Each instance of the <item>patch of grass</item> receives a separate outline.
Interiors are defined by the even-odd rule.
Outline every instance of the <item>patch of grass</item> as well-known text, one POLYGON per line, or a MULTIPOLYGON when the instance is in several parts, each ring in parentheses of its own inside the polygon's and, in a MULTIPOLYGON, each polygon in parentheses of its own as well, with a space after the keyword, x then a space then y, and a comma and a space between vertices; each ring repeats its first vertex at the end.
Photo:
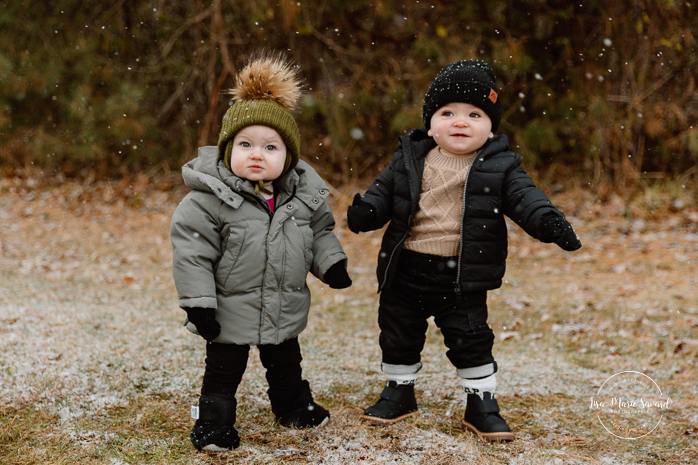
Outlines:
POLYGON ((698 417, 695 386, 698 314, 694 272, 698 249, 694 236, 698 228, 685 209, 664 221, 634 225, 620 212, 623 206, 612 200, 601 204, 577 191, 554 201, 578 213, 569 215, 585 247, 572 255, 532 240, 511 224, 509 269, 502 288, 489 293, 490 323, 497 337, 494 351, 499 365, 497 399, 518 440, 510 444, 483 444, 461 427, 465 396, 448 360, 440 331, 430 322, 417 391, 420 415, 389 427, 373 427, 359 421, 364 409, 376 401, 385 382, 381 372, 374 270, 381 232, 357 236, 342 230, 341 207, 337 207, 338 233, 350 258, 349 271, 355 283, 348 291, 335 291, 310 276, 313 301, 308 328, 301 335, 304 377, 309 380, 316 400, 332 412, 331 422, 322 429, 289 430, 276 425, 268 401, 263 367, 254 348, 238 394, 238 429, 243 440, 240 449, 227 453, 199 453, 189 443, 189 407, 197 401, 203 371, 204 343, 183 329, 171 277, 168 222, 180 194, 168 198, 141 196, 145 209, 94 200, 79 204, 81 215, 60 204, 59 188, 28 202, 12 191, 0 200, 0 217, 12 219, 0 225, 0 463, 12 464, 148 464, 463 463, 496 464, 697 463, 698 451, 694 430, 698 417), (637 441, 622 441, 605 432, 589 407, 589 399, 608 376, 625 369, 646 372, 671 396, 672 404, 656 433, 637 441), (73 236, 77 230, 87 232, 78 244, 73 236), (34 213, 23 215, 28 203, 34 213))

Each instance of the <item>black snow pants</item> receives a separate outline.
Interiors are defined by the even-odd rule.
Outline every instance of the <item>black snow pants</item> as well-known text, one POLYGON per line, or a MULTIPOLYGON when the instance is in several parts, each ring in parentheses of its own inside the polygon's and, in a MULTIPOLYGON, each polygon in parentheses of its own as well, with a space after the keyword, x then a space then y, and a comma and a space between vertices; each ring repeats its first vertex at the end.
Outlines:
POLYGON ((460 297, 456 295, 455 284, 457 273, 457 257, 444 257, 402 250, 393 284, 381 293, 379 311, 380 342, 383 363, 395 365, 413 365, 420 362, 420 354, 424 346, 428 324, 427 319, 432 316, 443 334, 449 360, 458 369, 478 367, 492 363, 496 372, 496 365, 492 353, 494 335, 487 323, 487 291, 463 292, 460 297))
MULTIPOLYGON (((250 346, 208 342, 206 348, 206 365, 201 393, 203 395, 233 399, 240 383, 248 361, 250 346)), ((266 378, 272 390, 285 390, 295 388, 302 383, 301 352, 297 337, 276 345, 259 345, 260 359, 266 370, 266 378)))

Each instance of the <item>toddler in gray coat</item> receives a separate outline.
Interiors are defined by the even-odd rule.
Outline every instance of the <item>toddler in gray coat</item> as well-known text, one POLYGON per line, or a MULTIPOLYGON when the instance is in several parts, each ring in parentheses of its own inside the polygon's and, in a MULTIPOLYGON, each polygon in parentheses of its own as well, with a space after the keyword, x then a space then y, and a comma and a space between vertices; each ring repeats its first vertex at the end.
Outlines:
POLYGON ((217 147, 201 147, 197 158, 184 165, 182 172, 185 184, 192 189, 176 209, 171 222, 171 237, 174 255, 173 270, 180 305, 187 313, 186 327, 206 340, 206 366, 198 408, 192 409, 196 422, 189 437, 198 450, 224 450, 238 447, 240 440, 234 425, 236 418, 236 391, 246 367, 250 345, 257 345, 266 373, 272 411, 281 425, 300 428, 324 425, 329 418, 329 412, 314 402, 308 382, 302 379, 301 356, 298 335, 306 327, 310 303, 310 292, 306 284, 306 275, 310 272, 334 289, 348 288, 352 283, 346 271, 347 257, 333 231, 335 221, 326 200, 329 190, 318 174, 306 163, 299 160, 300 134, 291 112, 300 96, 300 84, 296 69, 280 55, 268 54, 251 60, 238 76, 232 93, 235 102, 225 114, 217 147))

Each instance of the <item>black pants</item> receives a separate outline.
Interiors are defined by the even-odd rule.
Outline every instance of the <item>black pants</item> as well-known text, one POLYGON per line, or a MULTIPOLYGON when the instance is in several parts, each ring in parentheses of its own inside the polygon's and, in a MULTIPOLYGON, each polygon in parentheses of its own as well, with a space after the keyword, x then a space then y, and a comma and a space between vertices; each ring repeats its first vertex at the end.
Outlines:
MULTIPOLYGON (((205 395, 230 399, 234 397, 246 368, 249 355, 250 345, 240 345, 208 342, 206 348, 206 365, 201 393, 205 395)), ((296 387, 302 382, 302 373, 301 364, 302 358, 297 336, 278 345, 258 345, 261 363, 266 369, 266 377, 271 389, 279 389, 284 390, 296 387)))
POLYGON ((496 366, 492 353, 494 335, 487 323, 487 291, 463 292, 459 299, 455 292, 455 283, 457 271, 457 257, 443 257, 402 250, 393 284, 381 293, 379 310, 380 342, 383 363, 398 365, 412 365, 420 362, 420 354, 424 346, 428 324, 427 319, 432 316, 443 334, 445 344, 448 348, 446 355, 456 368, 472 368, 492 363, 496 372, 496 366))

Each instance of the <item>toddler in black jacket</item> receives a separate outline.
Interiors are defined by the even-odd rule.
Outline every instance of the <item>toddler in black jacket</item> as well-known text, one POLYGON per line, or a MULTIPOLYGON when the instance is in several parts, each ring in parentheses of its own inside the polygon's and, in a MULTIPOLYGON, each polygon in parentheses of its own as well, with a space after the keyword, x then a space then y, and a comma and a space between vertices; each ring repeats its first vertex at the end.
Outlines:
POLYGON ((565 217, 536 186, 521 166, 521 156, 511 151, 506 135, 494 135, 500 123, 502 110, 492 69, 482 61, 468 60, 451 64, 442 69, 430 86, 423 102, 423 119, 426 129, 415 129, 400 138, 400 145, 390 164, 375 181, 362 198, 358 193, 347 212, 348 226, 355 233, 379 229, 390 222, 384 235, 378 261, 380 347, 382 351, 382 370, 388 380, 378 402, 365 411, 363 419, 375 424, 391 424, 417 413, 414 385, 421 367, 420 354, 424 344, 428 318, 432 316, 443 334, 449 360, 453 363, 467 398, 463 426, 488 441, 510 441, 516 438, 499 412, 495 396, 497 365, 492 354, 494 335, 487 323, 487 291, 501 286, 507 252, 506 215, 533 237, 572 252, 582 245, 565 217))

